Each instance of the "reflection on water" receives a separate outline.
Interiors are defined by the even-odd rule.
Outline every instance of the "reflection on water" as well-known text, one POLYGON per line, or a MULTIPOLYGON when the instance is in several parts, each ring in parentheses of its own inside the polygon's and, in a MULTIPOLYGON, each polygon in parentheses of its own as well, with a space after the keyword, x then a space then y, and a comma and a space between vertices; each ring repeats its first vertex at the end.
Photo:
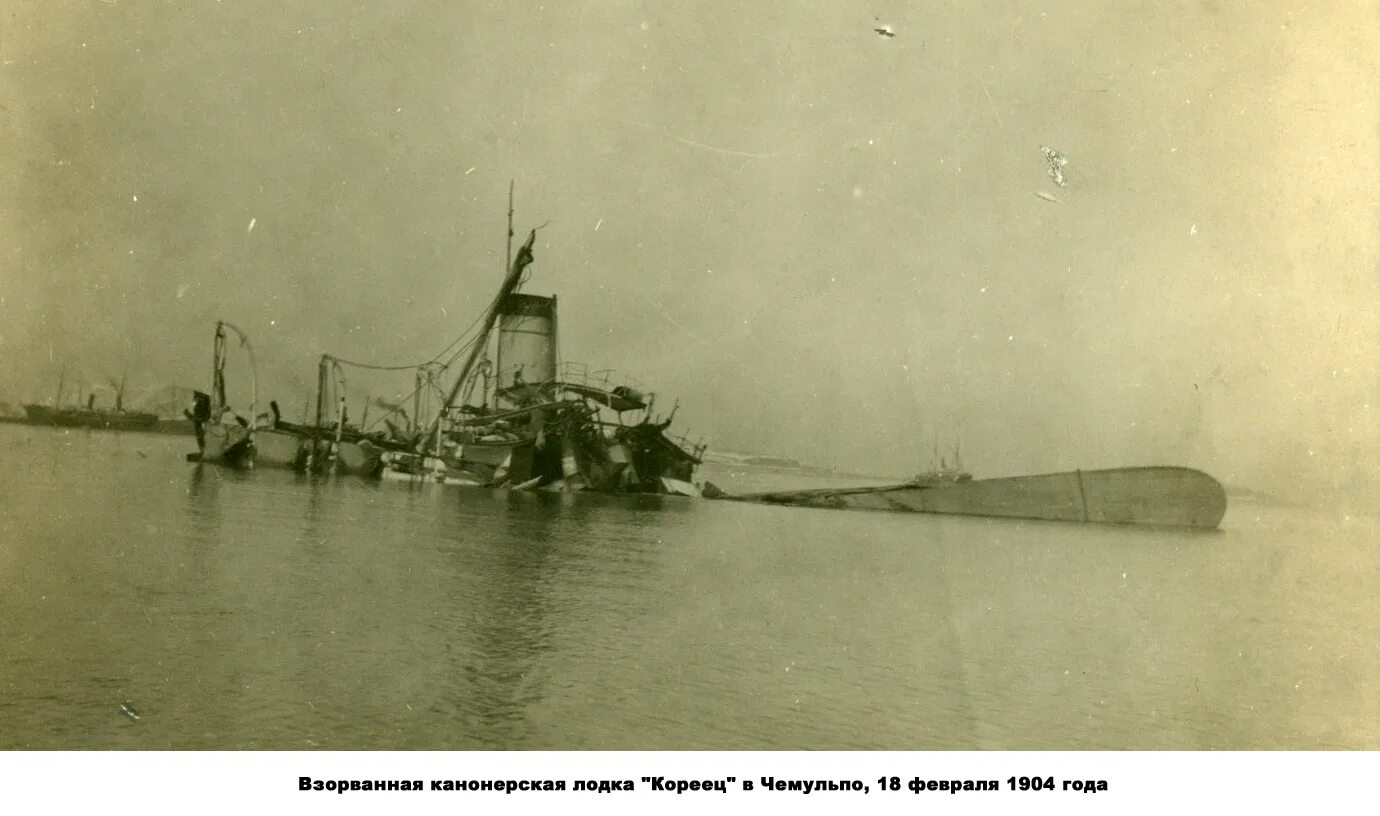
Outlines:
MULTIPOLYGON (((1233 506, 1220 533, 1200 534, 955 518, 835 512, 649 497, 570 496, 370 483, 265 470, 245 474, 183 462, 188 439, 0 425, 0 649, 0 748, 595 748, 1380 748, 1380 620, 1374 600, 1380 581, 1376 523, 1252 505, 1233 506), (137 722, 119 713, 125 699, 141 712, 137 722)), ((731 490, 735 475, 703 474, 731 490)))

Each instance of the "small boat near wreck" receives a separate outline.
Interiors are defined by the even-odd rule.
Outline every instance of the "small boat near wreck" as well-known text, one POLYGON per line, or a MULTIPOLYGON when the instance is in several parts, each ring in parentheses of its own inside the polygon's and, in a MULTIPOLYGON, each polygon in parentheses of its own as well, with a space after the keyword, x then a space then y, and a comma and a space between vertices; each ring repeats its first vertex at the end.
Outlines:
POLYGON ((974 480, 944 480, 874 487, 804 490, 715 496, 731 500, 798 507, 946 514, 1070 522, 1214 529, 1221 523, 1227 504, 1224 487, 1209 475, 1193 469, 1167 466, 1148 466, 974 480))

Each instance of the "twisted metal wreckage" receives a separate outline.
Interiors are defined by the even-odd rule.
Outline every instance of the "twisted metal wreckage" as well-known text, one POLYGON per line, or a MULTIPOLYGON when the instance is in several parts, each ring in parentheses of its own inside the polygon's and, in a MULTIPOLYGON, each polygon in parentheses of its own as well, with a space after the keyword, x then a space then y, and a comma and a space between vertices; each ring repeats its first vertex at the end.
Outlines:
POLYGON ((271 415, 257 415, 257 376, 252 348, 245 333, 223 320, 216 325, 211 394, 196 393, 193 418, 199 449, 189 460, 248 468, 258 465, 353 474, 369 478, 522 489, 700 495, 692 479, 706 446, 667 434, 676 410, 662 420, 654 414, 655 395, 577 363, 558 363, 557 298, 518 293, 534 254, 535 228, 510 262, 502 285, 483 317, 481 329, 468 343, 454 342, 442 355, 459 346, 445 363, 438 358, 412 366, 370 366, 323 354, 319 366, 314 420, 298 424, 285 421, 276 403, 270 403, 271 415), (367 425, 368 402, 360 424, 351 424, 345 404, 344 373, 349 367, 416 371, 410 416, 402 404, 374 401, 387 412, 367 425), (229 408, 225 390, 227 329, 235 333, 248 354, 250 374, 250 416, 241 416, 229 408), (441 381, 452 362, 467 350, 465 362, 447 389, 441 381))

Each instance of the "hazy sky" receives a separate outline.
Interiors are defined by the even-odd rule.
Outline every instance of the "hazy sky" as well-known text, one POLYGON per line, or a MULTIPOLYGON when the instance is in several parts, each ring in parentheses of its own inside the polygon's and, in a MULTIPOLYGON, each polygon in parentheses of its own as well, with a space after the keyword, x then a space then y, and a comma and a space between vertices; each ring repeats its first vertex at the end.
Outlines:
MULTIPOLYGON (((320 352, 393 364, 430 358, 474 320, 501 277, 507 182, 515 178, 518 233, 543 223, 527 292, 559 295, 562 357, 627 371, 681 405, 676 424, 720 448, 768 452, 874 472, 906 472, 928 461, 932 438, 963 439, 965 462, 980 476, 1153 463, 1198 465, 1226 481, 1269 489, 1368 495, 1380 460, 1380 276, 1378 242, 1380 19, 1376 2, 864 3, 453 2, 2 0, 0 10, 0 400, 49 399, 64 361, 95 377, 129 367, 133 387, 207 384, 213 321, 224 317, 252 334, 266 393, 293 407, 306 397, 320 352), (1065 188, 1049 179, 1042 144, 1067 155, 1065 188)), ((357 380, 361 393, 403 385, 357 380)))

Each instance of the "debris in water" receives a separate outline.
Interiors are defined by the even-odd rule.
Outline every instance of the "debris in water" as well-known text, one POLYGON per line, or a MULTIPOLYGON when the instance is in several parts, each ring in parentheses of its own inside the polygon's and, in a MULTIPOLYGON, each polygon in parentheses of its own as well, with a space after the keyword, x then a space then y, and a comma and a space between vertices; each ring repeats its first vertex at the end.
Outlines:
POLYGON ((1035 195, 1044 200, 1055 203, 1060 203, 1059 199, 1048 193, 1041 191, 1036 191, 1035 195))
POLYGON ((247 229, 247 233, 252 231, 256 223, 256 218, 252 217, 249 222, 247 229))
POLYGON ((136 721, 140 719, 140 716, 128 701, 124 701, 120 706, 121 713, 136 721))
POLYGON ((1059 152, 1047 146, 1041 146, 1041 151, 1045 155, 1049 168, 1049 174, 1056 184, 1061 187, 1066 186, 1065 180, 1062 169, 1068 162, 1067 158, 1059 152))

